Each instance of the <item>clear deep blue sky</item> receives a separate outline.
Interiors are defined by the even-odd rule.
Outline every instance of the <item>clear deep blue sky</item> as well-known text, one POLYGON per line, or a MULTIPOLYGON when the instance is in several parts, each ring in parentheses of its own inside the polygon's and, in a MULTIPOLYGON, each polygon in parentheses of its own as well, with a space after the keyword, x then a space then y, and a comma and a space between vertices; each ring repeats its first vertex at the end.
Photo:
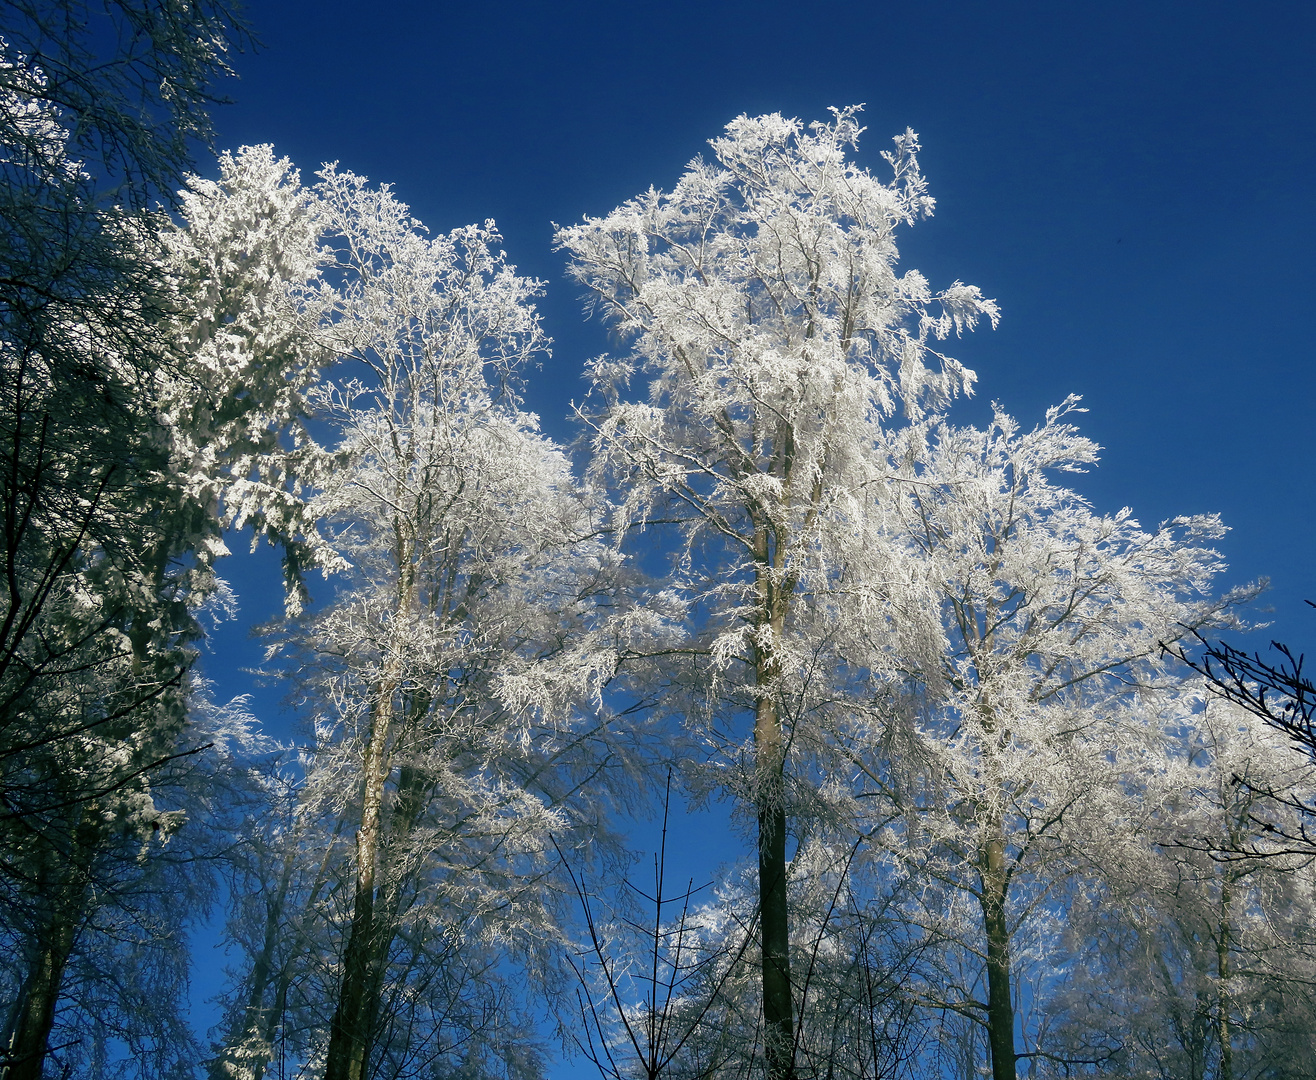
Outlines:
POLYGON ((890 136, 910 126, 920 133, 937 216, 905 234, 901 265, 921 268, 938 287, 957 278, 980 285, 1004 310, 1000 329, 967 336, 954 351, 980 375, 978 397, 954 415, 980 422, 995 399, 1028 424, 1071 391, 1085 397, 1084 429, 1105 447, 1101 467, 1080 486, 1103 510, 1130 505, 1145 525, 1181 513, 1219 510, 1233 530, 1224 543, 1233 582, 1269 575, 1276 632, 1316 645, 1316 619, 1305 616, 1301 599, 1316 596, 1312 439, 1316 223, 1316 6, 1308 3, 811 3, 349 3, 330 0, 258 0, 249 11, 263 48, 235 57, 240 78, 227 86, 236 103, 217 111, 220 148, 270 141, 308 173, 327 160, 388 183, 432 230, 494 217, 519 268, 548 282, 542 306, 555 357, 531 379, 530 402, 552 434, 569 438, 568 401, 581 392, 581 360, 608 347, 600 326, 583 322, 576 294, 550 244, 551 224, 602 213, 651 184, 669 188, 687 161, 736 114, 773 111, 815 120, 830 106, 865 101, 867 128, 859 157, 880 174, 890 136))
MULTIPOLYGON (((581 392, 581 361, 609 347, 601 327, 585 323, 549 226, 604 212, 652 184, 669 188, 689 159, 736 114, 776 111, 811 121, 832 105, 867 103, 860 159, 881 175, 880 151, 907 125, 919 132, 937 216, 905 234, 901 260, 943 287, 956 278, 977 284, 1003 307, 1001 328, 968 336, 951 351, 979 373, 979 395, 952 415, 980 423, 996 399, 1029 426, 1072 391, 1085 399, 1084 431, 1105 446, 1101 467, 1077 485, 1103 511, 1129 506, 1146 526, 1181 513, 1219 511, 1233 530, 1221 545, 1232 567, 1225 585, 1268 575, 1274 626, 1245 644, 1263 648, 1272 633, 1316 652, 1316 617, 1301 601, 1316 596, 1312 423, 1316 136, 1316 5, 1309 3, 977 3, 477 2, 468 4, 252 0, 249 15, 265 47, 234 58, 241 78, 226 88, 236 103, 216 112, 220 148, 270 141, 308 174, 326 159, 387 183, 434 231, 494 217, 514 263, 548 283, 542 306, 555 357, 531 379, 529 402, 553 436, 571 438, 567 403, 581 392)), ((259 658, 242 627, 278 609, 274 578, 234 564, 245 619, 223 634, 209 665, 225 693, 246 688, 233 668, 259 658)))

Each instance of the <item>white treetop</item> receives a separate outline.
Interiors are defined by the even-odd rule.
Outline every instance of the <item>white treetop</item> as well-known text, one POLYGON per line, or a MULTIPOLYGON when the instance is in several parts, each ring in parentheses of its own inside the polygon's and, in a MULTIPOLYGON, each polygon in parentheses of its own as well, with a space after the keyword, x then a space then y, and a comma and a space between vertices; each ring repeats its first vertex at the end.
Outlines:
POLYGON ((188 361, 162 375, 161 414, 170 426, 174 464, 188 496, 207 511, 211 533, 198 548, 203 570, 226 551, 218 528, 252 526, 257 540, 262 533, 285 549, 290 611, 296 611, 305 597, 301 574, 309 566, 338 566, 304 509, 305 488, 316 457, 316 445, 305 433, 306 394, 334 353, 315 333, 331 297, 323 278, 319 203, 286 159, 276 159, 270 146, 256 146, 221 155, 217 182, 193 176, 179 196, 182 223, 164 230, 162 238, 178 306, 178 348, 188 361))

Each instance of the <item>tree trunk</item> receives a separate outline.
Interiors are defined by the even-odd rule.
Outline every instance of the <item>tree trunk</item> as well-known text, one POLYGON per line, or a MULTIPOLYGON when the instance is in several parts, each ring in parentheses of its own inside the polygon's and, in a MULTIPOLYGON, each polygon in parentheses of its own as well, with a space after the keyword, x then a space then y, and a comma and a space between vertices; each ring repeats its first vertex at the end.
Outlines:
POLYGON ((53 874, 41 874, 38 880, 46 908, 44 920, 33 933, 28 953, 27 970, 19 995, 12 1008, 0 1059, 0 1080, 40 1080, 66 966, 86 917, 92 862, 102 837, 95 813, 84 806, 76 811, 79 819, 72 836, 72 850, 64 855, 51 849, 46 856, 56 868, 53 874))
POLYGON ((1010 981, 1011 977, 1010 939, 1006 911, 1008 880, 1005 867, 1004 843, 999 822, 993 822, 993 834, 986 844, 983 856, 981 901, 987 949, 987 968, 988 990, 987 1026, 992 1060, 993 1080, 1016 1080, 1016 1057, 1014 1041, 1014 1019, 1010 981))
POLYGON ((396 936, 404 882, 395 870, 405 857, 407 844, 416 825, 429 803, 427 796, 432 782, 424 772, 412 766, 405 765, 400 768, 396 800, 390 818, 388 831, 381 852, 381 881, 376 894, 374 946, 365 1006, 367 1025, 374 1039, 377 1027, 390 951, 396 936))
POLYGON ((76 927, 71 919, 57 916, 45 929, 44 940, 32 960, 20 994, 9 1035, 5 1066, 0 1075, 5 1080, 40 1080, 66 963, 76 936, 76 927))
POLYGON ((786 816, 783 806, 761 804, 758 811, 759 890, 762 948, 763 1007, 765 1026, 765 1043, 769 1080, 791 1080, 794 1075, 794 1047, 795 1035, 790 973, 785 844, 786 816))
POLYGON ((362 1080, 372 1034, 373 1018, 368 999, 372 979, 372 962, 376 954, 375 895, 384 790, 390 767, 386 752, 393 711, 394 679, 388 678, 378 687, 371 710, 371 722, 363 760, 363 791, 361 824, 356 835, 357 869, 353 915, 343 959, 343 975, 331 1028, 324 1080, 362 1080))
POLYGON ((274 960, 283 930, 282 915, 298 853, 295 844, 289 844, 285 853, 279 884, 266 912, 265 927, 261 949, 253 961, 250 985, 241 1025, 235 1037, 230 1034, 222 1051, 210 1065, 211 1080, 220 1080, 245 1073, 253 1080, 261 1080, 270 1055, 270 1047, 252 1043, 267 1027, 265 996, 273 971, 274 960))
MULTIPOLYGON (((384 756, 386 738, 372 731, 366 757, 367 789, 357 846, 358 874, 354 914, 344 959, 344 978, 331 1033, 325 1080, 361 1080, 375 1036, 388 957, 396 933, 402 883, 389 867, 396 866, 412 831, 427 807, 431 779, 422 771, 408 764, 400 768, 396 799, 385 831, 382 795, 392 768, 384 756), (369 858, 369 875, 361 872, 369 858)), ((420 692, 409 695, 404 724, 414 732, 428 713, 432 695, 420 692)), ((392 716, 391 693, 389 703, 378 706, 392 716)))
MULTIPOLYGON (((796 1035, 790 972, 786 858, 786 813, 784 801, 785 746, 783 729, 775 698, 779 691, 780 665, 774 647, 755 644, 756 683, 759 689, 754 728, 759 870, 759 893, 764 1032, 768 1080, 793 1080, 796 1035)), ((757 585, 764 615, 775 645, 781 641, 785 623, 784 603, 767 568, 768 547, 766 530, 760 526, 756 539, 756 554, 760 563, 757 585)))
POLYGON ((1221 915, 1217 940, 1217 974, 1219 987, 1218 1002, 1217 1032, 1221 1056, 1218 1080, 1233 1080, 1232 1030, 1230 1017, 1232 1006, 1228 985, 1229 974, 1229 955, 1231 935, 1230 909, 1232 898, 1231 877, 1227 869, 1222 880, 1220 901, 1221 915))

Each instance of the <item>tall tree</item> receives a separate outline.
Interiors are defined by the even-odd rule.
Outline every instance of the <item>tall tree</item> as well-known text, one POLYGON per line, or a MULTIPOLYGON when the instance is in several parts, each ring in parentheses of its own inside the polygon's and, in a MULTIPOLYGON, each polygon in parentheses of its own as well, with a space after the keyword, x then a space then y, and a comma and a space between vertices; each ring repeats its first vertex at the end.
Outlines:
POLYGON ((153 373, 171 361, 162 276, 153 241, 158 222, 136 211, 170 188, 188 158, 189 140, 207 136, 211 80, 226 71, 223 51, 243 33, 223 6, 150 1, 106 4, 100 13, 80 2, 17 2, 5 4, 5 40, 0 53, 0 496, 0 868, 0 918, 22 974, 9 986, 0 1075, 39 1076, 68 958, 89 925, 87 904, 108 853, 155 833, 146 814, 124 810, 141 797, 140 776, 171 758, 183 717, 184 639, 192 626, 175 559, 187 548, 168 509, 178 494, 168 480, 168 438, 156 417, 153 373), (98 198, 100 184, 113 186, 113 197, 98 198))
MULTIPOLYGON (((216 1067, 231 1074, 259 1075, 271 1050, 271 1024, 288 1005, 288 946, 277 939, 288 925, 328 976, 329 1013, 304 1017, 316 1036, 306 1048, 332 1078, 351 1080, 409 1070, 417 1058, 450 1062, 492 1055, 514 1072, 535 1063, 510 1033, 513 1010, 497 994, 494 943, 531 958, 551 934, 549 899, 542 894, 549 834, 595 818, 591 796, 572 792, 604 764, 581 750, 602 734, 574 709, 610 672, 610 655, 589 627, 594 593, 605 585, 616 556, 594 539, 596 512, 573 478, 568 461, 519 409, 519 373, 547 344, 532 303, 539 284, 514 274, 490 222, 428 239, 401 202, 352 174, 326 168, 310 193, 320 285, 299 292, 293 322, 337 358, 304 393, 312 421, 274 469, 261 474, 263 450, 244 459, 229 502, 250 494, 272 533, 298 542, 335 575, 329 601, 285 626, 278 639, 295 658, 299 695, 313 714, 316 734, 296 812, 297 827, 285 830, 260 934, 247 934, 252 953, 246 1003, 236 1010, 216 1067), (309 485, 310 499, 275 519, 288 476, 309 485), (292 865, 315 842, 327 846, 313 884, 292 865)), ((216 195, 234 221, 250 219, 238 172, 216 195)), ((273 160, 267 151, 247 150, 231 161, 241 163, 273 160)))
POLYGON ((159 339, 152 311, 157 274, 132 266, 142 223, 95 210, 87 171, 71 157, 63 116, 39 96, 42 75, 8 49, 3 60, 4 234, 0 241, 0 351, 4 376, 0 427, 3 530, 0 546, 0 872, 5 930, 20 934, 15 960, 25 969, 8 1004, 0 1070, 10 1077, 39 1076, 67 959, 82 929, 95 860, 117 817, 99 801, 171 754, 182 711, 179 607, 137 558, 137 550, 169 550, 152 512, 165 453, 144 392, 159 339))
POLYGON ((811 801, 810 762, 827 749, 828 700, 845 693, 836 641, 858 620, 873 620, 874 636, 906 630, 899 583, 915 577, 879 535, 869 485, 887 471, 880 448, 899 410, 917 422, 971 384, 972 375, 929 343, 996 316, 996 305, 960 282, 936 294, 915 270, 896 276, 896 229, 932 212, 911 131, 885 157, 895 176, 884 184, 846 157, 862 130, 852 107, 808 128, 778 115, 737 118, 712 145, 715 161, 694 160, 670 194, 653 189, 605 216, 558 230, 556 243, 572 255, 571 274, 590 291, 591 307, 635 345, 627 359, 601 357, 588 365, 595 395, 582 416, 594 440, 593 474, 619 492, 618 537, 649 522, 673 525, 678 553, 669 586, 654 603, 690 623, 689 638, 668 648, 666 708, 710 742, 720 775, 756 819, 762 994, 768 1075, 775 1080, 793 1077, 797 1019, 791 979, 787 857, 792 816, 811 801), (633 377, 647 377, 647 394, 634 403, 624 398, 633 377), (734 729, 738 717, 750 718, 749 738, 734 729))
MULTIPOLYGON (((58 114, 39 97, 19 97, 9 110, 45 135, 46 157, 20 159, 30 172, 44 170, 43 200, 65 199, 89 247, 63 265, 39 310, 12 311, 5 343, 10 396, 6 413, 5 616, 0 636, 0 824, 7 840, 0 873, 6 880, 4 922, 17 936, 25 973, 11 989, 5 1065, 16 1076, 39 1075, 67 966, 81 948, 95 954, 105 927, 97 906, 127 891, 120 866, 156 857, 165 838, 153 807, 151 774, 206 743, 186 724, 196 607, 211 595, 225 596, 212 564, 223 551, 221 508, 271 530, 298 554, 298 540, 287 524, 298 503, 284 481, 288 471, 278 436, 297 413, 298 369, 316 354, 251 334, 302 270, 295 255, 298 207, 265 222, 277 242, 242 249, 260 232, 258 212, 215 260, 227 268, 227 280, 187 254, 187 232, 158 217, 92 209, 86 172, 68 158, 69 142, 58 114), (265 302, 250 320, 253 294, 265 302), (259 485, 271 471, 281 479, 259 485)), ((59 250, 44 249, 29 235, 32 259, 60 259, 59 250)), ((271 188, 282 172, 271 159, 262 163, 271 188)), ((202 223, 192 199, 193 232, 202 223)))
POLYGON ((606 556, 584 538, 596 528, 588 504, 577 495, 567 461, 515 407, 518 372, 546 343, 530 301, 539 287, 507 266, 490 222, 426 240, 399 202, 332 168, 321 175, 324 212, 346 279, 332 332, 359 372, 324 386, 315 398, 320 415, 342 434, 313 505, 352 572, 334 602, 309 625, 307 643, 321 659, 317 699, 329 736, 314 778, 324 782, 343 769, 360 785, 325 793, 356 820, 353 899, 325 1068, 327 1080, 362 1080, 378 1041, 395 937, 436 903, 449 908, 442 920, 453 933, 542 936, 542 905, 528 885, 542 873, 548 831, 571 826, 556 758, 576 736, 570 706, 597 677, 593 652, 574 636, 606 556))
POLYGON ((891 771, 863 766, 906 819, 906 869, 927 883, 921 921, 969 957, 970 985, 951 990, 943 1003, 978 1022, 987 1037, 995 1080, 1014 1080, 1017 1058, 1039 1052, 1016 1044, 1015 938, 1054 909, 1068 878, 1083 865, 1090 836, 1132 812, 1127 770, 1143 761, 1148 734, 1141 710, 1158 693, 1178 684, 1159 646, 1202 627, 1230 622, 1230 607, 1255 593, 1244 588, 1217 599, 1210 594, 1211 579, 1224 567, 1217 553, 1204 545, 1223 531, 1216 517, 1179 518, 1149 533, 1127 511, 1098 515, 1081 496, 1055 482, 1052 474, 1079 471, 1096 460, 1096 446, 1065 419, 1078 405, 1071 397, 1030 432, 999 410, 987 431, 942 426, 894 461, 890 482, 901 490, 895 501, 911 542, 927 561, 945 631, 945 650, 935 670, 910 670, 917 685, 935 688, 912 717, 891 771))
POLYGON ((110 2, 99 12, 75 0, 13 0, 5 5, 5 41, 0 53, 0 351, 4 390, 0 405, 0 486, 5 510, 0 554, 0 792, 6 822, 47 803, 22 765, 25 754, 81 732, 87 716, 63 723, 41 701, 57 691, 65 670, 83 672, 116 652, 105 642, 129 621, 138 667, 145 701, 160 697, 178 677, 177 658, 145 661, 145 637, 152 615, 130 612, 140 583, 139 547, 168 551, 173 541, 155 514, 155 499, 173 497, 161 480, 169 442, 155 415, 154 373, 171 363, 169 324, 154 238, 159 221, 137 211, 170 189, 189 159, 189 141, 208 137, 212 80, 228 71, 223 56, 246 32, 223 6, 154 0, 110 2), (110 198, 97 195, 101 183, 114 185, 110 198))

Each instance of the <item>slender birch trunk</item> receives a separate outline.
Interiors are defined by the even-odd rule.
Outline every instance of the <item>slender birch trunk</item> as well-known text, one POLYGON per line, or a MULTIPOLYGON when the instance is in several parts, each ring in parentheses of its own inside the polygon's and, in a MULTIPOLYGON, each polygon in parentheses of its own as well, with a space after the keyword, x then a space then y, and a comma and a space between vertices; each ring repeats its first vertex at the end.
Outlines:
MULTIPOLYGON (((425 808, 429 781, 422 771, 404 764, 399 771, 396 800, 386 824, 383 806, 385 790, 395 754, 389 751, 389 730, 395 717, 393 696, 400 677, 393 671, 377 694, 364 760, 362 823, 357 835, 357 876, 353 918, 344 957, 343 981, 331 1030, 325 1080, 363 1080, 375 1038, 389 954, 396 932, 402 885, 394 868, 425 808)), ((422 726, 432 701, 430 693, 408 695, 402 721, 412 733, 422 726)), ((394 731, 394 739, 403 739, 406 732, 394 731)))
POLYGON ((363 1080, 373 1026, 367 991, 373 981, 371 967, 376 952, 375 895, 379 858, 384 789, 392 765, 387 751, 397 677, 391 671, 374 690, 362 767, 363 790, 361 822, 356 837, 356 877, 353 915, 343 959, 343 977, 331 1028, 324 1080, 363 1080))

